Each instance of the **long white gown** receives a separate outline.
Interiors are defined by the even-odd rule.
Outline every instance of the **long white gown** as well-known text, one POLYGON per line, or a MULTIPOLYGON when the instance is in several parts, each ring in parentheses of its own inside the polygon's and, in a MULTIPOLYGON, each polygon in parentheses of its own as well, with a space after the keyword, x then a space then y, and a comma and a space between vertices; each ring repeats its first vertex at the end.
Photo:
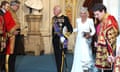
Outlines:
POLYGON ((91 60, 92 62, 92 56, 91 47, 90 49, 89 45, 88 41, 89 42, 86 38, 83 37, 83 32, 90 32, 91 37, 92 36, 95 34, 95 30, 93 20, 89 18, 87 18, 86 22, 84 24, 81 22, 81 18, 79 18, 76 20, 77 28, 73 30, 75 31, 73 32, 77 32, 76 45, 75 43, 74 56, 73 63, 71 72, 83 72, 83 68, 85 68, 82 66, 88 66, 89 68, 90 64, 91 60))

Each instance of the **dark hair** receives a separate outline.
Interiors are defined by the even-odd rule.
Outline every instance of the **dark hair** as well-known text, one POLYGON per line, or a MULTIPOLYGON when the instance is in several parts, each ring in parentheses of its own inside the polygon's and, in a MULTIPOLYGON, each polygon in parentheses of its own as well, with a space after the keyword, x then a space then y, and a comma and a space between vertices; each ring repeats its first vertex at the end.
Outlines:
POLYGON ((13 6, 17 4, 20 4, 20 1, 16 0, 12 1, 11 0, 10 5, 13 6))
POLYGON ((2 1, 0 7, 1 7, 5 5, 10 3, 7 1, 2 1))
POLYGON ((92 11, 98 11, 102 12, 104 10, 106 12, 107 12, 106 8, 102 3, 98 3, 96 4, 92 7, 92 11))

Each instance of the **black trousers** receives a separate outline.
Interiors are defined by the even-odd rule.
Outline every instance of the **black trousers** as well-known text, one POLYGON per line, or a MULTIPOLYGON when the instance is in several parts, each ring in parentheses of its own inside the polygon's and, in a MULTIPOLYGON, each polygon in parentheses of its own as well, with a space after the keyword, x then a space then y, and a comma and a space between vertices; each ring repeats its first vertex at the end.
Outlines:
POLYGON ((24 36, 19 34, 15 36, 15 45, 14 54, 19 55, 25 55, 24 48, 25 50, 24 45, 24 36))
MULTIPOLYGON (((15 72, 15 65, 16 55, 10 55, 8 59, 8 72, 15 72)), ((5 66, 6 54, 0 54, 0 72, 6 72, 5 66)))
POLYGON ((15 67, 16 55, 11 54, 9 57, 8 62, 8 71, 11 72, 15 72, 15 67))
POLYGON ((61 68, 62 60, 62 50, 60 44, 60 40, 58 36, 55 36, 52 41, 53 43, 54 52, 55 56, 55 59, 57 67, 57 72, 61 72, 61 68))
POLYGON ((5 71, 5 54, 2 54, 1 52, 0 57, 0 72, 5 71))
POLYGON ((0 52, 0 71, 2 71, 0 72, 5 71, 5 61, 6 53, 5 55, 6 48, 4 48, 3 51, 0 52))
POLYGON ((104 70, 104 72, 114 72, 111 70, 104 70))

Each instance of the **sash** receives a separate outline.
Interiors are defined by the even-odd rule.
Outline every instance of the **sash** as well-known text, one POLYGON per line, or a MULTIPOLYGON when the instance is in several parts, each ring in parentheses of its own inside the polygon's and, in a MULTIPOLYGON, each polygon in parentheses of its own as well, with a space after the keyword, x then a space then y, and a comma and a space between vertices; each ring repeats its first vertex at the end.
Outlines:
POLYGON ((68 39, 65 39, 63 44, 63 48, 67 48, 68 44, 68 39))
POLYGON ((57 23, 57 22, 54 23, 54 27, 55 33, 57 33, 59 37, 60 35, 60 29, 57 23))
MULTIPOLYGON (((56 21, 55 20, 54 26, 55 34, 56 32, 59 37, 65 36, 61 33, 61 31, 56 21)), ((68 39, 65 39, 63 43, 63 48, 67 48, 68 44, 68 39)))

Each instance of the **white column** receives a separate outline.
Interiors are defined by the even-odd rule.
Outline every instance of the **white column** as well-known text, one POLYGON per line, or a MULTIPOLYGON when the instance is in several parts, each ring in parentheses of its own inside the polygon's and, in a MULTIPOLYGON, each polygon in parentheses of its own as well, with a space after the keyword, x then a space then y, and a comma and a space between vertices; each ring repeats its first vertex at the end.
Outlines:
POLYGON ((118 21, 118 14, 119 4, 119 0, 108 0, 110 1, 106 0, 103 0, 103 4, 106 6, 108 13, 113 14, 111 15, 115 16, 115 17, 118 21))
POLYGON ((120 0, 118 2, 118 17, 119 29, 120 31, 120 0))

